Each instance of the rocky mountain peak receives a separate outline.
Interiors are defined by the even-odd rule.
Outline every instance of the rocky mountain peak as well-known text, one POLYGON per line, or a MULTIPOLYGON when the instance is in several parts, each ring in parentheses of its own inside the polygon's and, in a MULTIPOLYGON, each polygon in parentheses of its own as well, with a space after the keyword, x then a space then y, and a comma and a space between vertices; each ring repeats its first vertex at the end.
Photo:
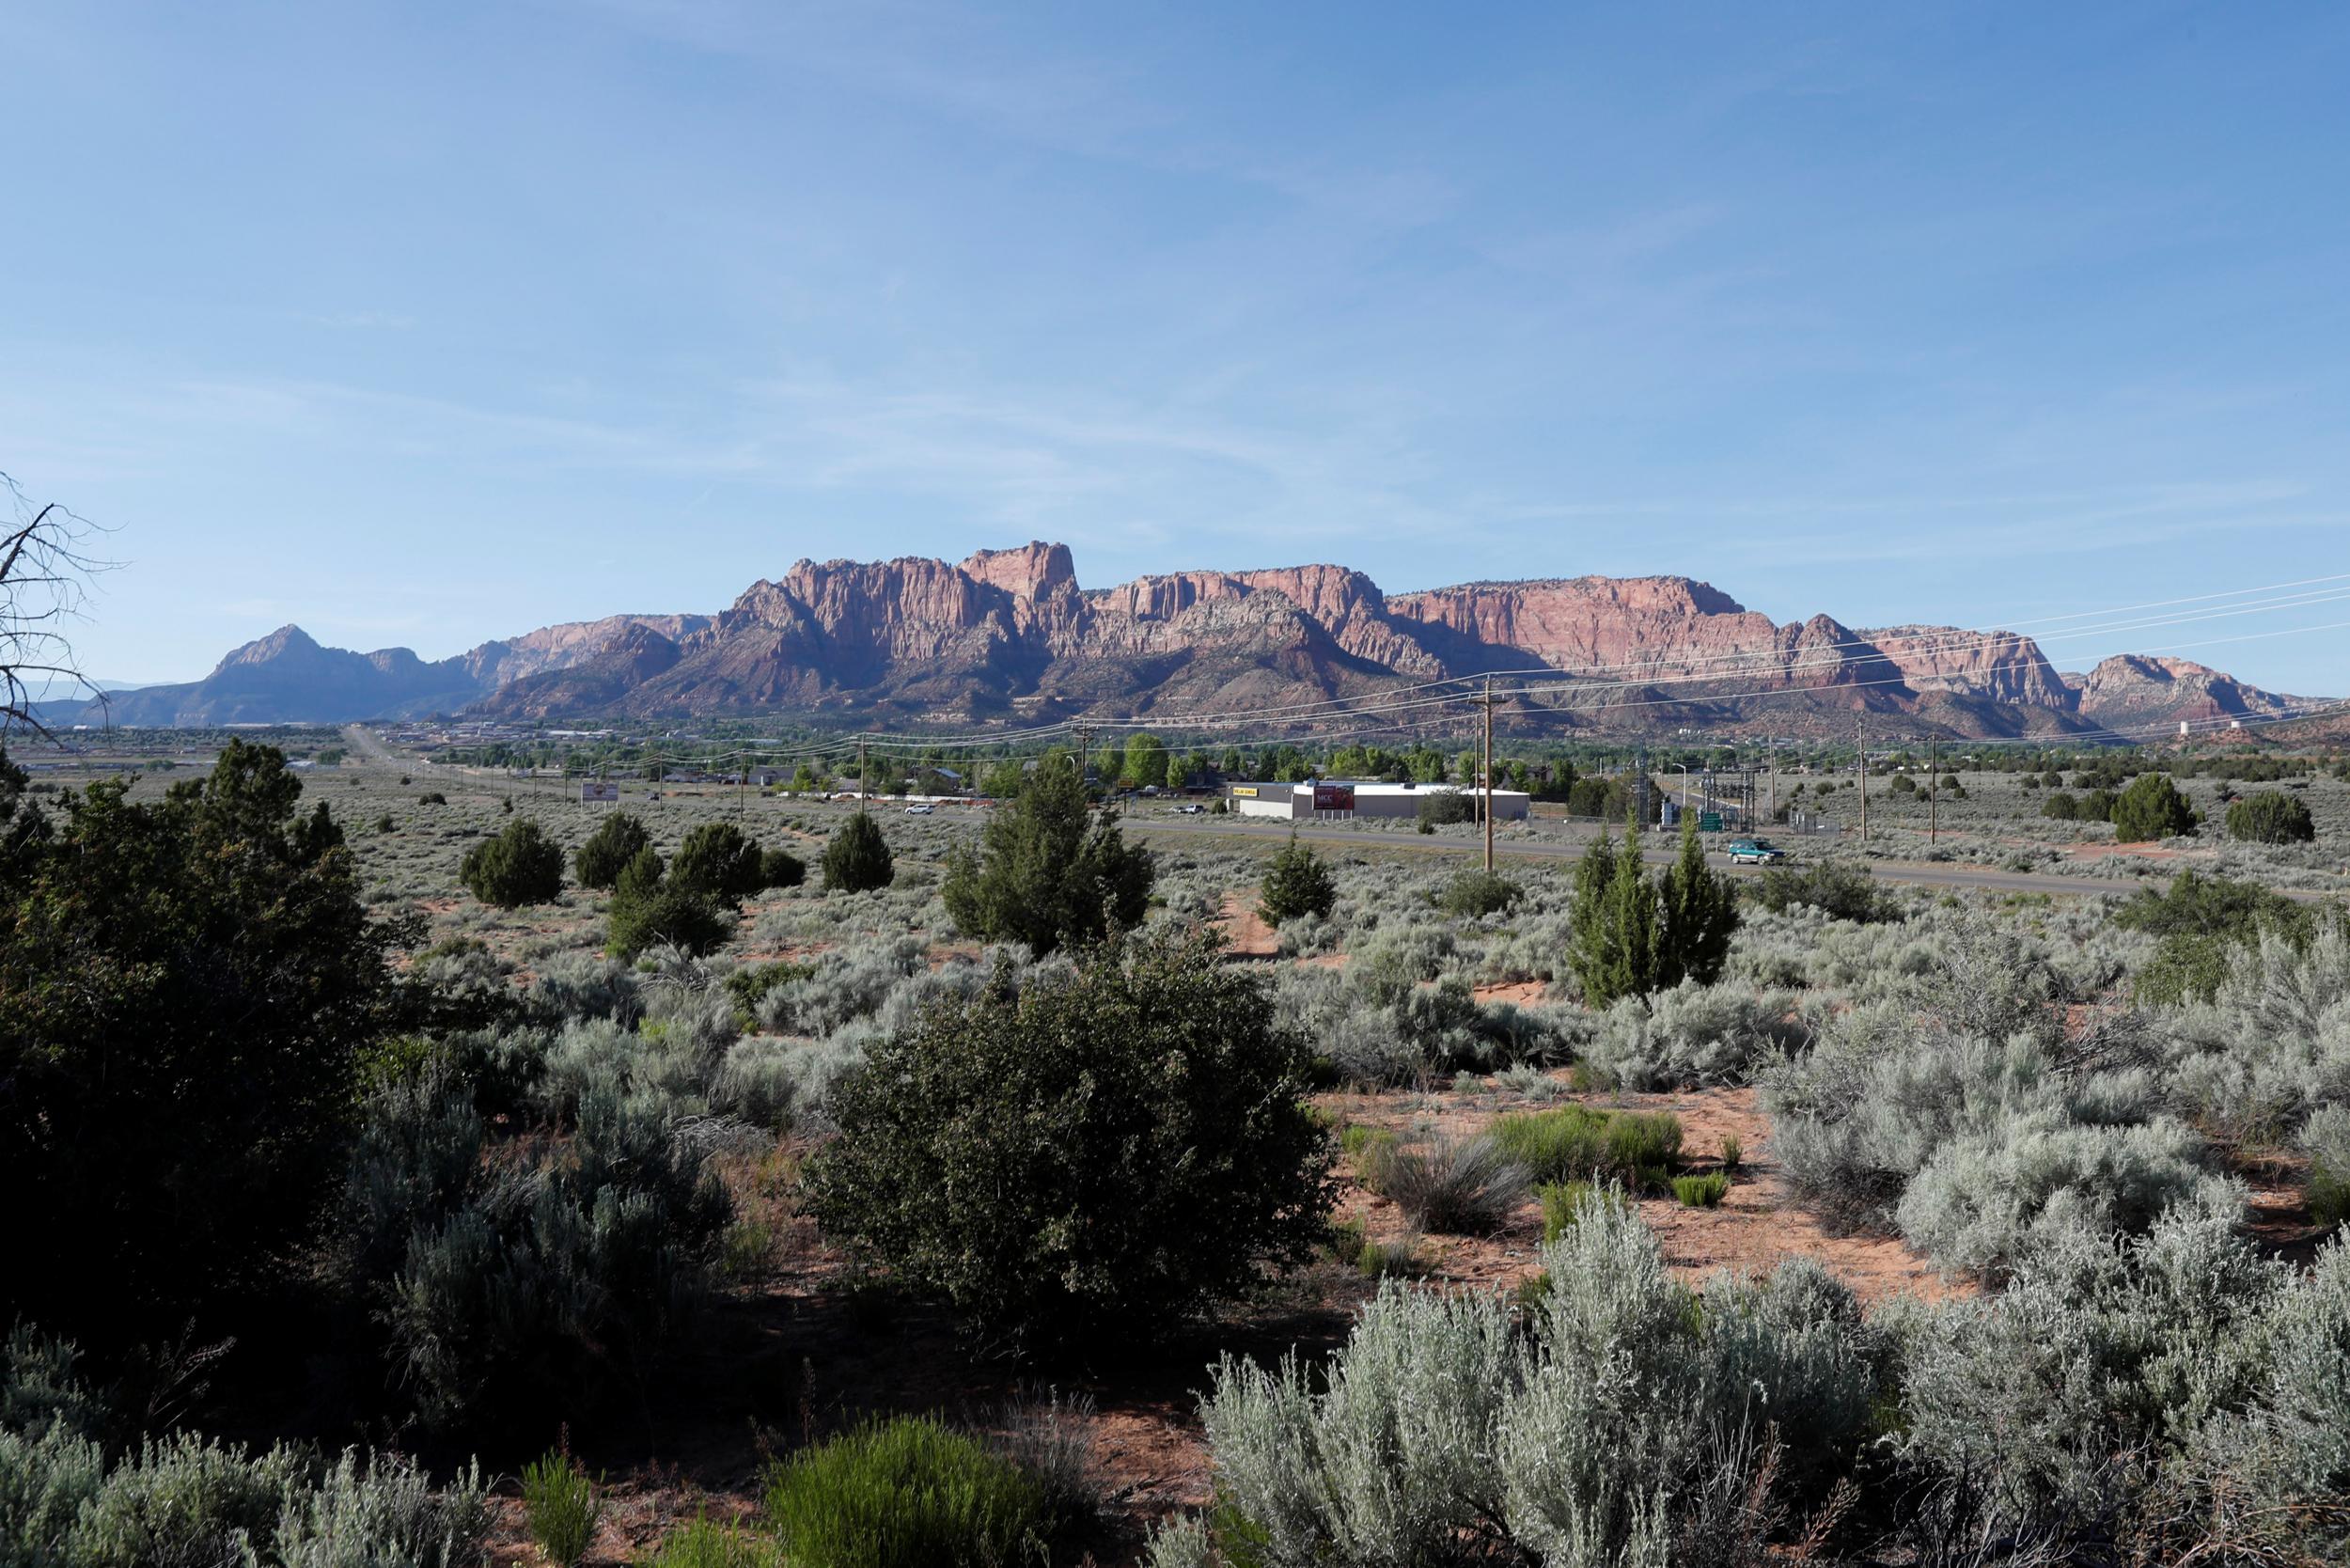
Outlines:
POLYGON ((1033 541, 1013 549, 978 551, 962 562, 959 570, 978 581, 1010 593, 1016 599, 1040 600, 1076 586, 1072 555, 1066 544, 1033 541))

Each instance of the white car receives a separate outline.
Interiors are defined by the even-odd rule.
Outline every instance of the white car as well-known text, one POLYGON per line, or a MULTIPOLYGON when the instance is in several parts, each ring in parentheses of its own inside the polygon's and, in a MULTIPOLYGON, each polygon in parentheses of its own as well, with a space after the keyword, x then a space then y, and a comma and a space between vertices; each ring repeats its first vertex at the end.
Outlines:
POLYGON ((904 808, 905 814, 914 815, 927 815, 934 813, 935 806, 928 804, 910 805, 904 808))

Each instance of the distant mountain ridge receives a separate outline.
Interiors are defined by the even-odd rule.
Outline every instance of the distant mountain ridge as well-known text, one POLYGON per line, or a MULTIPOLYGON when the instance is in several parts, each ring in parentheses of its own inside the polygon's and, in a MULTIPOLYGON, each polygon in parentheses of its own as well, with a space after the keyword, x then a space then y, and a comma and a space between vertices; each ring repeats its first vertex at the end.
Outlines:
POLYGON ((588 658, 632 626, 646 625, 666 635, 688 635, 710 619, 692 615, 620 616, 542 628, 519 637, 489 642, 447 660, 425 662, 405 647, 363 653, 324 647, 293 624, 233 650, 200 682, 154 685, 111 695, 105 704, 90 703, 73 716, 81 722, 164 728, 251 723, 332 723, 362 718, 399 717, 461 709, 510 681, 588 658))
POLYGON ((127 725, 321 722, 447 713, 522 720, 602 716, 644 720, 756 714, 967 725, 1102 714, 1260 713, 1269 727, 1299 706, 1488 671, 1544 688, 1510 698, 1497 722, 1553 733, 1767 722, 1782 732, 1841 733, 1860 712, 1960 736, 2063 734, 2209 718, 2277 716, 2295 702, 2186 661, 2123 655, 2069 682, 2026 635, 1913 624, 1857 631, 1825 614, 1782 626, 1707 584, 1678 576, 1482 582, 1389 596, 1362 572, 1333 565, 1152 574, 1103 589, 1080 588, 1067 546, 1035 542, 962 560, 798 561, 777 580, 757 582, 717 615, 625 615, 542 628, 431 663, 402 648, 362 653, 322 647, 292 625, 234 651, 203 681, 118 695, 111 721, 127 725))

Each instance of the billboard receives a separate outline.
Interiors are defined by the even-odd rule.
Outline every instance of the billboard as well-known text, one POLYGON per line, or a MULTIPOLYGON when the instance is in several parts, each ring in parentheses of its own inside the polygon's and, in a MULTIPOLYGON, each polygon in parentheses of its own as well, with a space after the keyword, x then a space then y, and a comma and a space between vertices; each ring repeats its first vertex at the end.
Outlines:
POLYGON ((619 786, 617 782, 588 781, 581 783, 579 799, 582 804, 598 803, 617 803, 620 798, 619 786))
POLYGON ((1317 812, 1327 810, 1352 812, 1355 808, 1355 793, 1354 786, 1343 784, 1328 784, 1317 782, 1313 787, 1313 808, 1317 812))
POLYGON ((1245 798, 1256 798, 1260 792, 1254 785, 1237 785, 1230 788, 1230 792, 1234 797, 1245 798))

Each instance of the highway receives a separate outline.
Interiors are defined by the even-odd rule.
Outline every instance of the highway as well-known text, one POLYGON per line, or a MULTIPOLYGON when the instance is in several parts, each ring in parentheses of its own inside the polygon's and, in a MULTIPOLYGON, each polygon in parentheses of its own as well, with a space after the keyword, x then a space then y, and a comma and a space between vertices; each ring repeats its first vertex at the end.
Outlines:
MULTIPOLYGON (((1330 845, 1442 855, 1463 861, 1480 855, 1481 840, 1365 830, 1317 823, 1245 823, 1230 818, 1193 818, 1127 815, 1120 825, 1139 837, 1214 839, 1270 846, 1286 841, 1293 826, 1300 840, 1330 845)), ((2108 879, 2068 876, 1949 863, 1872 860, 1867 865, 1880 880, 1930 887, 2077 896, 2126 895, 2140 885, 2168 887, 2168 875, 2154 875, 2141 879, 2108 879)), ((1590 839, 1566 842, 1530 842, 1496 839, 1496 859, 1574 860, 1584 855, 1590 839)), ((1671 837, 1651 835, 1642 858, 1649 864, 1668 864, 1678 856, 1671 837)), ((1710 863, 1742 876, 1759 874, 1760 867, 1731 865, 1719 854, 1708 855, 1710 863)), ((2285 890, 2290 897, 2311 901, 2326 896, 2314 890, 2285 890)), ((1800 842, 1792 849, 1797 862, 1809 857, 1800 842)))
POLYGON ((393 751, 373 729, 365 725, 351 724, 342 727, 342 734, 348 745, 367 761, 408 768, 431 765, 415 759, 402 756, 393 751))

